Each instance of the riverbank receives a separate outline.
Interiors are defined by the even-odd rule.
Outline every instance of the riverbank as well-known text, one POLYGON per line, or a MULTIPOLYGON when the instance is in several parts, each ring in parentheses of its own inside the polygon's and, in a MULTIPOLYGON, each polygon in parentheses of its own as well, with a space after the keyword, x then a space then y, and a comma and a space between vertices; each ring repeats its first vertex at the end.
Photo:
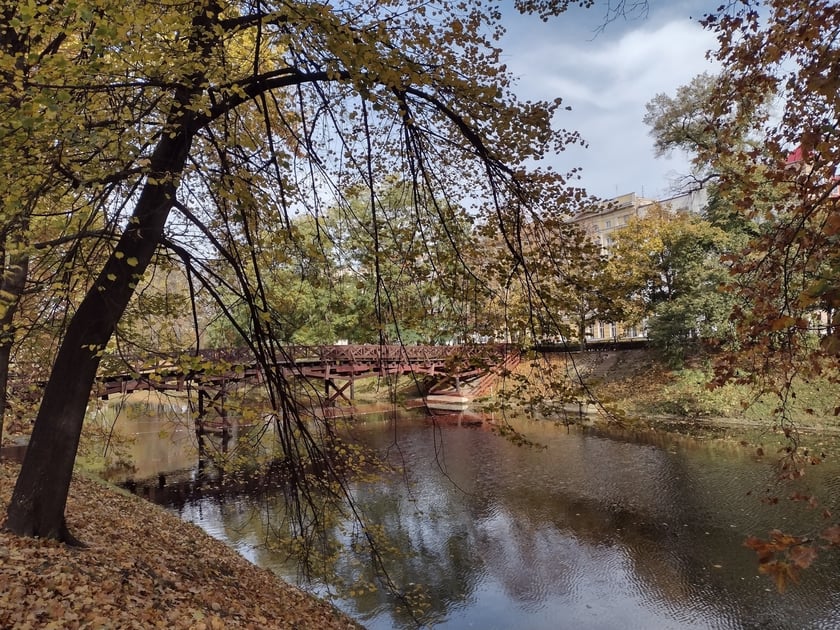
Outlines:
MULTIPOLYGON (((0 628, 109 628, 224 629, 228 628, 342 630, 363 628, 330 605, 280 580, 272 573, 253 565, 219 541, 152 504, 92 478, 76 475, 71 486, 66 511, 70 530, 89 547, 75 550, 53 541, 18 537, 0 529, 0 628)), ((0 513, 4 516, 19 468, 18 464, 2 461, 0 465, 0 513)))
MULTIPOLYGON (((603 408, 630 422, 637 422, 647 426, 680 431, 687 426, 711 426, 773 429, 778 423, 779 398, 771 392, 762 392, 749 385, 732 383, 713 388, 708 386, 713 377, 712 357, 701 355, 689 357, 682 369, 671 369, 651 349, 634 349, 545 355, 552 366, 554 380, 565 381, 571 391, 579 390, 577 394, 581 400, 597 400, 599 409, 603 408)), ((832 433, 840 432, 840 418, 837 414, 837 401, 840 396, 840 385, 827 377, 808 380, 798 379, 793 382, 795 395, 789 398, 786 422, 802 431, 832 433)), ((548 379, 540 373, 546 369, 541 359, 530 365, 523 365, 521 375, 531 385, 548 379)), ((550 389, 536 394, 551 396, 550 389)))

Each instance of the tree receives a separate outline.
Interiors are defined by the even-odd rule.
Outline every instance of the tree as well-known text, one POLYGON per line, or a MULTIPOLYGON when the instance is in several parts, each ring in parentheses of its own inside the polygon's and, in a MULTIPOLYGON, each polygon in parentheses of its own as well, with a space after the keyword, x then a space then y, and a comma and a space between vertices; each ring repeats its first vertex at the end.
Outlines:
POLYGON ((708 108, 722 142, 715 153, 704 154, 712 164, 739 164, 739 172, 724 172, 719 183, 720 196, 728 206, 760 226, 733 265, 743 306, 736 311, 736 323, 740 344, 720 367, 720 380, 746 377, 738 365, 762 366, 750 372, 781 375, 780 397, 783 401, 794 376, 818 373, 836 365, 840 343, 836 326, 840 264, 835 240, 840 226, 837 186, 837 168, 840 163, 840 115, 835 68, 840 59, 835 36, 840 20, 835 3, 822 1, 803 5, 782 0, 768 6, 769 15, 763 16, 756 9, 758 3, 749 2, 708 17, 704 24, 718 34, 719 49, 716 54, 724 69, 708 108), (813 315, 820 312, 828 315, 828 326, 818 343, 815 339, 813 315), (760 143, 760 151, 737 141, 745 130, 760 143), (770 119, 759 106, 773 98, 777 105, 777 115, 770 119))
MULTIPOLYGON (((523 165, 578 139, 574 133, 552 131, 549 123, 559 103, 520 103, 492 41, 500 32, 498 11, 483 3, 378 1, 361 8, 290 2, 227 3, 209 0, 175 3, 98 2, 3 3, 0 115, 3 134, 28 147, 26 164, 55 185, 57 203, 101 218, 108 237, 95 241, 105 259, 71 316, 47 383, 5 523, 15 533, 74 541, 64 520, 64 507, 88 397, 104 351, 139 282, 161 248, 172 253, 228 316, 220 288, 241 299, 249 318, 243 337, 264 370, 291 485, 301 489, 315 468, 325 472, 333 496, 348 496, 330 454, 335 435, 328 423, 313 431, 300 415, 283 374, 272 368, 283 349, 272 319, 261 262, 262 234, 290 229, 293 212, 305 212, 321 222, 325 198, 341 199, 344 191, 360 184, 369 191, 371 233, 381 230, 376 173, 397 172, 409 182, 415 199, 482 199, 476 211, 497 228, 502 242, 521 260, 519 232, 525 217, 537 221, 531 183, 563 180, 549 172, 529 175, 523 165), (221 260, 232 280, 217 266, 221 260)), ((568 1, 516 3, 547 17, 565 10, 568 1)), ((297 512, 300 531, 309 531, 319 517, 301 505, 297 512)), ((4 149, 5 181, 20 166, 4 149)), ((33 190, 16 193, 25 203, 40 203, 33 190)), ((414 204, 436 215, 439 207, 414 204)), ((374 243, 374 260, 385 253, 374 243)), ((28 216, 15 207, 11 218, 28 216)))
POLYGON ((418 342, 437 343, 452 339, 465 329, 459 320, 465 306, 460 289, 472 246, 472 220, 462 208, 445 199, 426 198, 415 195, 409 182, 390 177, 384 180, 374 199, 377 231, 371 230, 373 216, 370 195, 365 189, 348 195, 349 206, 333 208, 331 219, 337 226, 341 237, 335 245, 340 274, 356 286, 356 307, 358 320, 355 331, 348 331, 348 338, 357 342, 418 342), (388 322, 386 329, 377 329, 377 322, 388 322))
POLYGON ((593 241, 574 224, 564 223, 550 238, 552 246, 548 248, 538 241, 529 255, 532 272, 537 278, 536 285, 539 290, 539 298, 544 307, 538 312, 546 315, 541 322, 540 331, 547 338, 560 336, 564 339, 576 338, 581 350, 586 347, 586 328, 597 320, 611 319, 617 315, 606 273, 607 261, 600 244, 593 241))
MULTIPOLYGON (((354 343, 413 343, 417 342, 434 343, 451 339, 467 329, 459 318, 465 308, 461 287, 471 244, 471 221, 463 210, 437 201, 439 217, 429 206, 415 207, 409 183, 385 177, 374 198, 377 208, 377 234, 371 231, 370 195, 366 189, 345 191, 346 200, 329 208, 320 219, 305 215, 293 218, 289 229, 278 232, 272 229, 258 236, 262 244, 259 265, 267 277, 267 300, 276 331, 284 341, 316 345, 344 339, 354 343)), ((247 317, 239 317, 240 326, 247 328, 247 317)))
POLYGON ((624 311, 631 315, 630 321, 637 323, 647 316, 649 335, 652 341, 673 364, 681 364, 687 343, 695 339, 718 340, 725 338, 729 332, 728 318, 732 308, 732 299, 721 289, 728 280, 728 271, 720 259, 729 248, 729 238, 725 232, 699 217, 686 214, 673 214, 657 206, 642 218, 632 218, 627 226, 613 233, 614 243, 608 265, 614 286, 618 288, 626 305, 624 311))
POLYGON ((612 295, 612 284, 607 273, 607 257, 602 253, 600 244, 584 238, 573 264, 569 265, 569 270, 562 278, 559 286, 571 291, 567 295, 563 311, 574 321, 574 331, 581 350, 586 348, 586 329, 597 321, 606 321, 617 322, 625 320, 622 313, 616 311, 616 304, 612 295))
MULTIPOLYGON (((686 85, 679 87, 673 96, 663 93, 658 94, 646 104, 646 114, 643 120, 649 127, 657 155, 664 156, 676 150, 684 151, 691 157, 693 171, 684 176, 679 187, 690 189, 706 188, 709 200, 705 212, 705 218, 728 233, 735 240, 741 239, 740 246, 746 245, 746 237, 757 233, 757 224, 725 200, 719 192, 718 182, 723 176, 728 179, 745 178, 760 181, 761 173, 747 167, 739 160, 726 158, 731 153, 727 147, 736 146, 745 152, 757 154, 763 150, 763 143, 744 122, 731 120, 732 126, 725 135, 713 110, 722 78, 704 73, 695 77, 686 85)), ((770 105, 768 99, 751 106, 758 117, 767 117, 770 105)), ((733 248, 739 244, 733 241, 733 248)))
MULTIPOLYGON (((783 476, 792 478, 804 473, 803 466, 819 461, 801 448, 788 412, 788 404, 795 396, 794 379, 820 375, 836 383, 840 354, 840 247, 840 194, 837 189, 840 160, 840 47, 836 44, 840 25, 840 7, 828 0, 803 3, 792 0, 776 0, 769 3, 750 1, 729 4, 704 19, 705 26, 717 34, 718 46, 715 56, 724 68, 708 108, 721 141, 717 150, 704 156, 711 164, 738 164, 740 173, 724 171, 718 185, 720 196, 729 207, 761 226, 741 253, 732 259, 739 301, 733 319, 738 340, 718 365, 717 382, 736 381, 757 383, 777 395, 779 401, 774 420, 792 441, 781 466, 783 476), (760 142, 760 150, 752 149, 738 141, 745 129, 760 142), (773 98, 776 115, 768 118, 758 105, 773 98), (827 317, 827 327, 817 332, 813 315, 827 317)), ((813 562, 817 545, 839 546, 836 523, 808 537, 793 536, 774 530, 766 542, 752 537, 746 544, 757 552, 764 572, 773 577, 780 590, 813 562)))
POLYGON ((646 104, 646 113, 642 121, 650 127, 650 133, 654 140, 654 146, 657 156, 665 156, 676 150, 683 150, 692 156, 693 178, 702 185, 711 177, 710 166, 705 159, 714 149, 717 140, 715 136, 716 128, 708 107, 717 78, 707 73, 704 73, 693 78, 689 84, 679 87, 673 96, 663 93, 658 94, 646 104))

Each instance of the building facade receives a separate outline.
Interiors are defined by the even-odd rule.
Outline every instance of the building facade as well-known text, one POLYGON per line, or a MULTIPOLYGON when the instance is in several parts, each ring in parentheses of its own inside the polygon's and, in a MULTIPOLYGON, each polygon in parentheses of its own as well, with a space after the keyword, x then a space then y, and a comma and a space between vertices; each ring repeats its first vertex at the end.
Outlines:
MULTIPOLYGON (((699 214, 704 212, 708 203, 708 195, 705 189, 697 190, 658 200, 642 197, 633 192, 618 196, 583 212, 573 218, 572 222, 583 228, 595 242, 600 244, 604 254, 608 255, 613 243, 613 233, 627 225, 632 218, 644 218, 651 209, 658 207, 674 214, 684 213, 699 214)), ((586 327, 586 341, 598 343, 630 339, 640 339, 648 337, 645 322, 633 325, 619 322, 605 322, 596 319, 586 327)))

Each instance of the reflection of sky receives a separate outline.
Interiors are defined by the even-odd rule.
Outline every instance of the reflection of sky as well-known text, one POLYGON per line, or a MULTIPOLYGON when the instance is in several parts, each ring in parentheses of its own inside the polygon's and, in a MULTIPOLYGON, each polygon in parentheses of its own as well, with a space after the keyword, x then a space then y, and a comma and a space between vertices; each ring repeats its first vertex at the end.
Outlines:
MULTIPOLYGON (((404 424, 399 431, 410 487, 401 474, 372 484, 356 484, 356 498, 373 522, 387 529, 405 553, 389 559, 389 573, 399 584, 424 583, 431 598, 430 618, 438 628, 743 628, 825 628, 838 621, 840 579, 830 568, 812 569, 803 576, 803 588, 795 588, 782 597, 770 590, 770 580, 756 575, 755 555, 742 545, 744 538, 782 524, 801 529, 808 515, 786 500, 769 507, 745 492, 763 486, 769 477, 769 466, 738 453, 709 446, 691 448, 682 443, 645 444, 640 441, 581 435, 541 424, 530 436, 548 446, 540 451, 517 447, 483 430, 463 428, 442 428, 445 455, 436 461, 429 428, 404 424)), ((186 506, 180 515, 228 542, 252 562, 273 568, 289 580, 295 578, 295 567, 261 548, 267 528, 264 514, 254 516, 253 503, 242 498, 221 508, 212 500, 186 506)), ((373 629, 411 626, 393 610, 394 601, 381 592, 336 602, 373 629)), ((393 439, 393 429, 371 428, 365 438, 385 446, 393 439)), ((333 568, 347 579, 360 569, 347 558, 333 568)), ((819 471, 819 478, 837 479, 837 467, 819 471)))
POLYGON ((226 523, 225 513, 230 513, 227 509, 223 510, 219 503, 208 501, 202 501, 195 503, 188 503, 178 512, 178 516, 185 521, 193 523, 215 538, 224 542, 233 548, 241 555, 253 564, 259 564, 259 555, 257 551, 257 545, 262 545, 262 541, 258 541, 245 530, 241 530, 244 534, 243 539, 233 535, 226 523))

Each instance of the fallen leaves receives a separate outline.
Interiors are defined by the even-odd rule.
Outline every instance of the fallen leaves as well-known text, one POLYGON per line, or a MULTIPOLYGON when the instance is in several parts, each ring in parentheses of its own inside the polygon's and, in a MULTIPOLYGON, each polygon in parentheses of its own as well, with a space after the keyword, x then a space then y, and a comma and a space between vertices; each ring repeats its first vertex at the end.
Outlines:
MULTIPOLYGON (((360 626, 328 605, 253 565, 191 524, 186 524, 161 509, 138 498, 125 495, 97 481, 77 476, 73 481, 67 506, 68 523, 73 533, 88 545, 88 549, 72 549, 51 540, 21 538, 0 530, 0 628, 31 629, 113 628, 218 630, 229 628, 311 628, 321 630, 360 628, 360 626)), ((4 515, 19 466, 4 462, 0 466, 0 519, 4 515)))
MULTIPOLYGON (((789 582, 797 582, 801 571, 810 567, 818 556, 818 549, 815 541, 809 538, 796 536, 775 529, 770 531, 767 540, 751 536, 743 544, 757 554, 760 572, 771 577, 780 593, 784 592, 789 582)), ((840 525, 833 525, 824 529, 820 534, 820 538, 828 542, 828 546, 837 546, 840 542, 840 525)))

